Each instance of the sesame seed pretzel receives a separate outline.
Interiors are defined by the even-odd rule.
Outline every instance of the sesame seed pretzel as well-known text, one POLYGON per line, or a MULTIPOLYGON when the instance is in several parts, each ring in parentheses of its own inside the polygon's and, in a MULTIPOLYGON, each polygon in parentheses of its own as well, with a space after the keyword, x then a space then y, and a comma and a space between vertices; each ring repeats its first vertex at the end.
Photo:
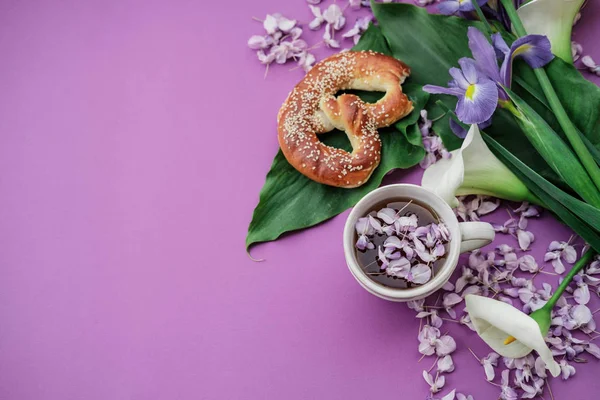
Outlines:
POLYGON ((381 144, 377 129, 390 125, 411 112, 413 108, 412 103, 402 91, 401 85, 410 73, 410 68, 397 59, 371 51, 338 53, 316 64, 288 96, 278 114, 278 138, 283 153, 290 164, 307 177, 322 184, 346 188, 358 187, 366 182, 380 162, 381 144), (330 131, 335 128, 345 131, 352 146, 352 152, 325 145, 316 135, 330 131), (351 89, 386 92, 377 103, 365 103, 358 96, 351 94, 336 95, 337 91, 351 89))

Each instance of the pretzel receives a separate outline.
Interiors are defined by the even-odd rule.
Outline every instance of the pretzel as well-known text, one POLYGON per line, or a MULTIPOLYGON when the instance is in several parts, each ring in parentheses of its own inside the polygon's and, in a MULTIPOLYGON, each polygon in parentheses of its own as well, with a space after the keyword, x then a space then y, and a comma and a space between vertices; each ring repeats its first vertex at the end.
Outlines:
POLYGON ((412 103, 402 91, 401 85, 410 73, 410 68, 397 59, 371 51, 338 53, 316 64, 288 96, 278 114, 278 140, 283 153, 290 164, 307 177, 322 184, 346 188, 358 187, 366 182, 379 164, 381 157, 381 144, 377 129, 388 126, 410 113, 413 109, 412 103), (352 146, 351 152, 325 145, 316 136, 334 129, 345 131, 352 146), (365 103, 357 95, 345 94, 336 97, 337 91, 351 89, 386 92, 377 103, 365 103))

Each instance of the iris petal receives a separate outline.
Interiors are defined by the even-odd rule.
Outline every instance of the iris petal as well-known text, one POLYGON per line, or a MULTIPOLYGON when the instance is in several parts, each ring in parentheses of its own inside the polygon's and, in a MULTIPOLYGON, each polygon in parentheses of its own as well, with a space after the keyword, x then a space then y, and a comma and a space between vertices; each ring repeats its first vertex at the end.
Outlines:
POLYGON ((498 92, 496 83, 490 80, 483 80, 476 84, 474 92, 471 100, 463 96, 459 98, 456 109, 456 113, 458 117, 463 123, 470 124, 477 124, 482 123, 491 118, 496 108, 498 101, 498 92))
POLYGON ((510 49, 502 37, 500 33, 495 33, 493 34, 492 35, 492 41, 494 48, 495 48, 497 57, 503 59, 510 51, 510 49))
POLYGON ((460 67, 461 65, 462 72, 466 80, 471 84, 477 83, 478 79, 478 72, 476 67, 475 60, 465 57, 458 60, 460 67))
POLYGON ((520 56, 533 68, 539 68, 544 66, 555 58, 551 51, 551 44, 546 36, 538 35, 527 35, 516 40, 511 47, 511 51, 513 59, 518 56, 520 56))
POLYGON ((452 88, 454 87, 447 88, 434 85, 425 85, 423 88, 424 91, 433 94, 445 94, 455 96, 462 96, 464 95, 464 91, 459 88, 452 88))
POLYGON ((450 0, 442 2, 438 5, 438 9, 441 14, 448 15, 452 15, 459 11, 459 5, 458 1, 450 0))
POLYGON ((504 60, 501 69, 501 75, 503 84, 509 87, 512 79, 512 62, 517 57, 521 57, 533 68, 538 68, 542 67, 551 61, 554 57, 551 51, 551 45, 547 37, 540 35, 528 35, 517 39, 511 46, 509 55, 504 60))
POLYGON ((458 68, 453 67, 449 69, 449 73, 454 79, 454 83, 463 90, 463 94, 466 89, 467 89, 470 84, 470 83, 465 77, 462 70, 458 68))
POLYGON ((492 45, 488 41, 481 31, 473 27, 469 27, 468 32, 469 46, 478 68, 491 79, 495 81, 500 81, 500 74, 495 51, 492 45))

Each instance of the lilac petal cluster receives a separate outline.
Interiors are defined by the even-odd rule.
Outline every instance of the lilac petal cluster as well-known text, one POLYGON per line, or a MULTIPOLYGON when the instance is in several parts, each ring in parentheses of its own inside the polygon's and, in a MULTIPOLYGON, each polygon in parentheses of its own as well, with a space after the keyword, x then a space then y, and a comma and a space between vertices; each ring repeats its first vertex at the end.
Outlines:
POLYGON ((443 357, 452 354, 456 349, 456 344, 453 338, 448 335, 441 335, 440 331, 438 328, 428 325, 424 325, 418 336, 419 343, 419 352, 424 355, 429 356, 434 354, 439 357, 443 357))
POLYGON ((486 215, 496 210, 500 204, 500 200, 481 195, 474 196, 464 196, 458 197, 459 205, 454 210, 457 217, 463 221, 479 221, 481 216, 486 215))
POLYGON ((387 207, 377 211, 376 216, 370 215, 363 218, 359 218, 355 225, 357 236, 356 248, 361 251, 373 250, 375 246, 372 239, 377 235, 386 237, 383 243, 378 249, 377 257, 381 270, 391 277, 400 278, 417 285, 427 283, 431 278, 433 273, 432 268, 435 262, 443 258, 446 253, 446 246, 450 239, 450 232, 443 222, 419 226, 419 221, 416 214, 408 212, 402 213, 403 209, 399 210, 387 207))
POLYGON ((528 219, 540 216, 540 211, 537 207, 533 206, 526 202, 523 202, 518 208, 512 211, 517 215, 512 215, 509 210, 509 218, 504 223, 500 224, 496 223, 492 224, 496 232, 513 236, 518 240, 519 246, 523 251, 528 251, 536 236, 530 231, 527 230, 528 224, 528 219))
POLYGON ((443 387, 445 384, 445 375, 441 375, 437 374, 434 378, 431 374, 424 370, 423 373, 423 377, 428 385, 430 386, 430 392, 432 393, 436 393, 440 391, 443 387))
MULTIPOLYGON (((424 355, 439 357, 433 372, 429 371, 424 375, 432 393, 443 390, 446 379, 439 379, 457 368, 454 363, 450 363, 451 355, 437 349, 445 321, 450 320, 473 330, 472 324, 464 308, 463 300, 466 295, 472 293, 495 298, 509 303, 529 314, 544 306, 552 294, 552 287, 547 283, 535 283, 534 278, 543 271, 538 261, 530 254, 525 253, 518 232, 527 232, 531 219, 540 216, 539 208, 523 202, 519 207, 508 208, 510 220, 501 225, 497 225, 497 230, 513 236, 517 245, 501 244, 491 251, 475 251, 470 253, 465 263, 459 266, 452 280, 445 285, 442 294, 411 304, 423 326, 419 334, 419 352, 424 355)), ((575 277, 567 289, 569 295, 562 296, 553 310, 551 328, 546 340, 561 368, 561 379, 568 380, 576 373, 577 363, 585 363, 590 357, 600 359, 600 347, 594 343, 596 328, 594 316, 588 305, 594 292, 599 294, 600 278, 600 256, 597 256, 586 268, 575 277)), ((543 361, 534 354, 518 359, 501 358, 494 352, 479 360, 483 368, 482 376, 500 389, 499 399, 510 400, 544 397, 548 378, 543 361)), ((577 257, 574 237, 567 242, 553 241, 547 250, 564 262, 569 262, 577 257)), ((462 199, 464 207, 462 211, 465 220, 479 219, 475 207, 469 207, 470 199, 462 199)), ((453 390, 446 395, 450 399, 458 398, 453 390)), ((431 399, 438 398, 430 394, 431 399)))
POLYGON ((309 23, 309 28, 312 30, 317 30, 325 23, 325 28, 323 38, 324 43, 329 47, 334 48, 339 48, 340 44, 338 40, 335 40, 335 33, 340 30, 345 26, 346 20, 344 13, 340 6, 334 3, 328 6, 323 12, 318 6, 308 5, 315 18, 309 23))
POLYGON ((306 71, 310 70, 315 61, 315 57, 308 52, 308 45, 301 37, 303 30, 297 26, 297 21, 285 17, 277 13, 267 15, 263 22, 266 35, 254 35, 248 41, 248 46, 252 49, 257 51, 257 57, 262 64, 269 65, 274 62, 278 64, 283 64, 291 59, 296 61, 300 67, 306 71))
POLYGON ((554 269, 557 274, 563 274, 566 270, 564 265, 562 261, 572 264, 576 262, 577 258, 577 254, 574 247, 568 242, 552 241, 550 244, 544 257, 544 262, 548 262, 550 261, 554 269))
POLYGON ((451 155, 444 146, 440 137, 436 135, 432 129, 433 121, 429 120, 427 111, 425 109, 420 111, 420 118, 418 124, 421 133, 423 146, 426 154, 419 164, 421 168, 426 169, 442 158, 447 159, 451 157, 451 155))
POLYGON ((368 28, 373 18, 372 16, 365 16, 357 19, 354 26, 343 34, 342 37, 348 39, 352 39, 355 45, 357 44, 360 39, 362 35, 368 28))

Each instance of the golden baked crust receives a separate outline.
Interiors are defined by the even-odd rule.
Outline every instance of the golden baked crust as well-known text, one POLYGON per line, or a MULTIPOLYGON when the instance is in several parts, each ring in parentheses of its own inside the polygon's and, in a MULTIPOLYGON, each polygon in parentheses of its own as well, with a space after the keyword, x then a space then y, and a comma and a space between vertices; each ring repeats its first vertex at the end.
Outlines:
POLYGON ((289 95, 278 113, 278 138, 283 153, 292 166, 310 179, 332 186, 351 188, 364 184, 379 164, 381 144, 377 129, 390 125, 411 112, 413 108, 412 103, 402 91, 401 85, 410 73, 409 67, 395 58, 371 51, 338 53, 315 65, 289 95), (335 128, 345 131, 352 145, 352 153, 328 146, 318 139, 317 134, 328 132, 335 128), (386 92, 377 103, 364 103, 357 95, 345 94, 335 97, 337 91, 351 89, 386 92))

